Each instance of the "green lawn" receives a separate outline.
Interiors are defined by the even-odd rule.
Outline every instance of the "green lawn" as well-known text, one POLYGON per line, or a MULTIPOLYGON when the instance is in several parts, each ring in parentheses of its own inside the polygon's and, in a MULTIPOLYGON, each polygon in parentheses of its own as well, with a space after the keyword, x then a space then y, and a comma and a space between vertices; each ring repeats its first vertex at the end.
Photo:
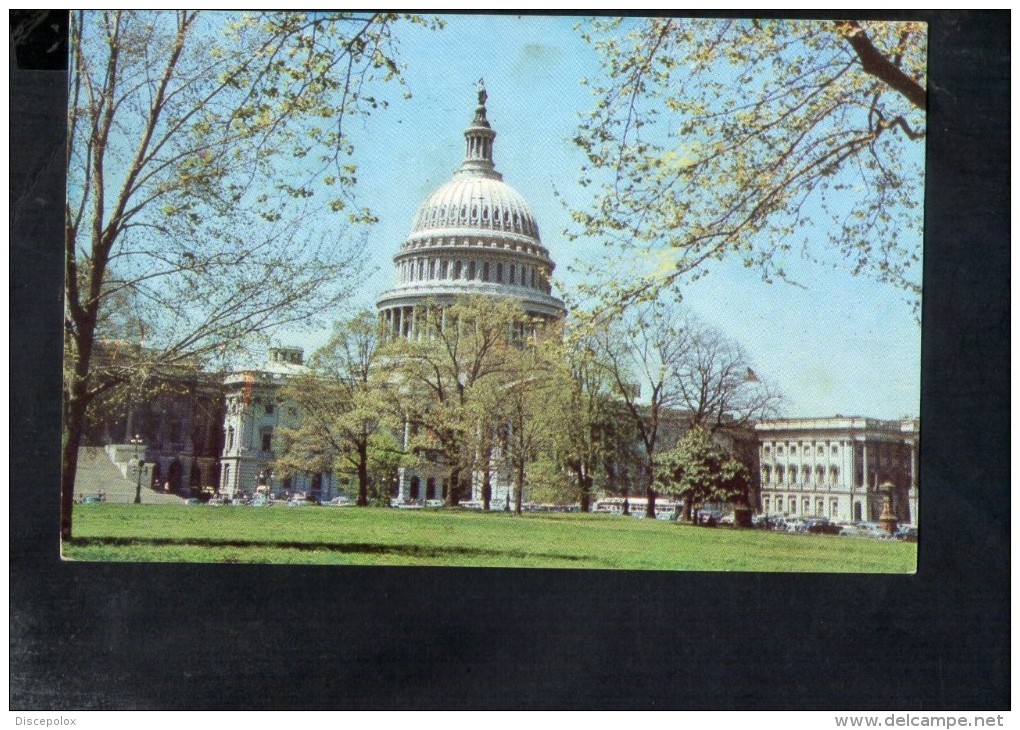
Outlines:
POLYGON ((822 535, 787 535, 760 531, 694 527, 666 522, 599 515, 533 514, 521 517, 456 510, 409 510, 275 506, 270 508, 163 505, 96 504, 75 506, 73 540, 62 548, 66 559, 89 561, 138 561, 279 563, 682 570, 911 573, 916 569, 916 544, 822 535))

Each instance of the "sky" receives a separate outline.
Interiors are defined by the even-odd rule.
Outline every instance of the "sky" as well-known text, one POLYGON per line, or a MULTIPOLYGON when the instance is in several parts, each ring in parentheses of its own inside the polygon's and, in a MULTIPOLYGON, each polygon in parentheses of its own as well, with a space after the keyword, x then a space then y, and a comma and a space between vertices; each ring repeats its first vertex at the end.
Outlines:
MULTIPOLYGON (((408 234, 417 208, 431 192, 449 180, 464 156, 463 131, 473 117, 478 79, 485 78, 488 118, 497 135, 493 151, 497 171, 529 202, 540 228, 542 240, 556 264, 553 292, 561 295, 578 282, 568 269, 603 252, 597 241, 570 240, 562 233, 572 225, 566 202, 583 207, 588 193, 576 183, 585 157, 573 143, 580 114, 592 107, 593 97, 579 79, 599 76, 598 58, 574 29, 578 18, 547 16, 446 16, 447 26, 439 32, 405 25, 398 33, 410 100, 404 100, 395 86, 386 93, 391 106, 350 127, 356 150, 358 203, 371 209, 380 221, 367 229, 370 275, 366 277, 351 305, 372 308, 377 295, 395 284, 392 257, 408 234)), ((920 415, 920 329, 902 295, 891 287, 807 262, 795 250, 782 265, 800 285, 762 282, 761 275, 735 261, 715 264, 709 275, 683 289, 684 302, 705 322, 742 344, 756 373, 776 385, 785 394, 784 417, 851 415, 886 418, 920 415)), ((281 343, 313 349, 324 341, 326 335, 280 335, 281 343)))

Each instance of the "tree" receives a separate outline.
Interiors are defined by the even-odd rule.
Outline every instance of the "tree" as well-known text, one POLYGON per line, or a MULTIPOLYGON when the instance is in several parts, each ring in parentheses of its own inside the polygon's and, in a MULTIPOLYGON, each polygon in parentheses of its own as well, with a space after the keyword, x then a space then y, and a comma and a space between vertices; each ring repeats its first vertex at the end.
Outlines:
POLYGON ((285 474, 304 471, 354 472, 358 485, 357 506, 368 506, 371 484, 384 481, 401 452, 391 434, 395 424, 386 421, 387 384, 379 381, 379 335, 377 319, 373 312, 363 311, 351 319, 337 324, 330 341, 310 358, 308 372, 291 378, 281 391, 281 399, 298 407, 299 419, 281 430, 281 453, 276 461, 277 470, 285 474))
POLYGON ((426 463, 444 465, 449 471, 448 506, 458 505, 464 475, 472 473, 482 458, 480 443, 487 438, 486 428, 499 421, 489 409, 513 373, 511 356, 527 320, 517 301, 475 296, 457 299, 451 305, 431 303, 422 308, 415 323, 413 339, 399 338, 390 343, 385 353, 390 370, 386 378, 392 382, 401 413, 406 420, 411 437, 407 449, 418 454, 426 463))
POLYGON ((596 340, 590 327, 594 326, 585 313, 575 313, 576 326, 568 330, 560 348, 560 366, 549 379, 555 385, 547 396, 548 413, 552 421, 551 434, 556 460, 571 477, 582 512, 590 512, 595 483, 600 471, 604 469, 608 482, 613 482, 621 458, 632 450, 632 440, 637 437, 627 428, 629 417, 618 418, 618 402, 614 395, 614 384, 609 375, 607 364, 599 360, 596 340))
POLYGON ((688 430, 673 449, 667 450, 658 455, 657 486, 661 492, 683 498, 685 505, 685 519, 690 520, 695 509, 710 501, 727 502, 739 498, 746 499, 750 483, 750 475, 746 466, 738 460, 725 453, 706 429, 696 426, 688 430))
POLYGON ((592 84, 596 107, 583 119, 575 142, 589 157, 580 183, 595 190, 591 206, 574 212, 579 236, 599 238, 630 253, 648 253, 634 278, 597 282, 614 305, 641 298, 655 298, 663 288, 704 275, 713 260, 736 259, 761 271, 765 281, 788 278, 782 262, 784 253, 800 245, 809 257, 900 288, 917 313, 921 296, 920 255, 926 92, 926 24, 916 22, 620 18, 591 20, 582 32, 601 57, 605 80, 592 84))
POLYGON ((562 334, 560 327, 528 322, 523 318, 520 323, 531 332, 507 353, 507 368, 503 377, 504 382, 493 391, 497 398, 491 413, 495 418, 494 422, 505 426, 504 455, 512 469, 516 486, 514 511, 519 516, 522 512, 523 497, 528 478, 529 465, 535 464, 553 443, 561 411, 557 406, 557 395, 564 383, 557 376, 561 374, 562 334))
POLYGON ((753 370, 748 355, 740 344, 728 338, 719 331, 700 322, 691 313, 687 313, 685 320, 686 337, 689 345, 678 360, 675 373, 680 405, 691 425, 705 429, 713 434, 722 429, 746 428, 758 420, 776 415, 782 400, 781 394, 753 370))
MULTIPOLYGON (((156 377, 184 362, 226 361, 252 340, 280 326, 306 322, 341 299, 357 276, 361 260, 359 244, 344 242, 323 214, 337 214, 351 205, 356 172, 344 118, 368 113, 385 103, 369 92, 377 82, 401 79, 390 30, 399 17, 387 14, 315 13, 202 14, 197 12, 79 11, 71 14, 68 144, 68 194, 65 221, 65 373, 62 445, 62 536, 69 539, 78 449, 88 409, 104 392, 156 377), (128 367, 102 369, 94 356, 101 335, 99 323, 118 299, 127 295, 145 327, 137 336, 139 358, 128 367), (331 201, 312 208, 313 197, 331 189, 331 201)), ((349 221, 371 221, 370 211, 351 209, 349 221)))
POLYGON ((677 375, 691 348, 690 336, 678 309, 665 304, 653 302, 629 308, 604 327, 594 330, 594 341, 599 360, 613 385, 616 397, 622 405, 621 410, 636 433, 643 452, 644 479, 647 501, 646 516, 655 518, 655 482, 656 452, 660 445, 660 438, 668 419, 675 416, 684 402, 677 375))

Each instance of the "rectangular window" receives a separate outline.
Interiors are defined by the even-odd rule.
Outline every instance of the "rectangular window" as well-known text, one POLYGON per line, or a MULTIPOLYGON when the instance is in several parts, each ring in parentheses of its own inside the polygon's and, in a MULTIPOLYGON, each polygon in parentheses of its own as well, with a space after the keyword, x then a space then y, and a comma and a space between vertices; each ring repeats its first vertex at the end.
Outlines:
POLYGON ((482 280, 488 283, 489 279, 489 262, 484 262, 482 266, 482 280))
POLYGON ((503 282, 503 263, 497 263, 497 267, 496 280, 501 283, 503 282))
POLYGON ((272 445, 272 430, 267 430, 261 433, 261 451, 271 451, 272 445))
POLYGON ((444 260, 441 262, 440 269, 440 278, 446 279, 448 275, 448 262, 444 260))

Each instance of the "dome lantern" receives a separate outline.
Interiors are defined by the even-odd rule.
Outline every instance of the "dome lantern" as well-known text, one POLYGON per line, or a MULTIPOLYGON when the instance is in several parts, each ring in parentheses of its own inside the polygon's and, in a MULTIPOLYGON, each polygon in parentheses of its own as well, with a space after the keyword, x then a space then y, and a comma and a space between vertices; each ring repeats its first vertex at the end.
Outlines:
POLYGON ((503 179, 501 175, 495 171, 493 157, 493 143, 496 133, 492 129, 487 119, 485 103, 488 98, 483 79, 479 79, 477 90, 478 102, 471 125, 465 130, 464 134, 466 141, 466 152, 464 161, 455 176, 462 176, 484 177, 499 180, 503 179))

